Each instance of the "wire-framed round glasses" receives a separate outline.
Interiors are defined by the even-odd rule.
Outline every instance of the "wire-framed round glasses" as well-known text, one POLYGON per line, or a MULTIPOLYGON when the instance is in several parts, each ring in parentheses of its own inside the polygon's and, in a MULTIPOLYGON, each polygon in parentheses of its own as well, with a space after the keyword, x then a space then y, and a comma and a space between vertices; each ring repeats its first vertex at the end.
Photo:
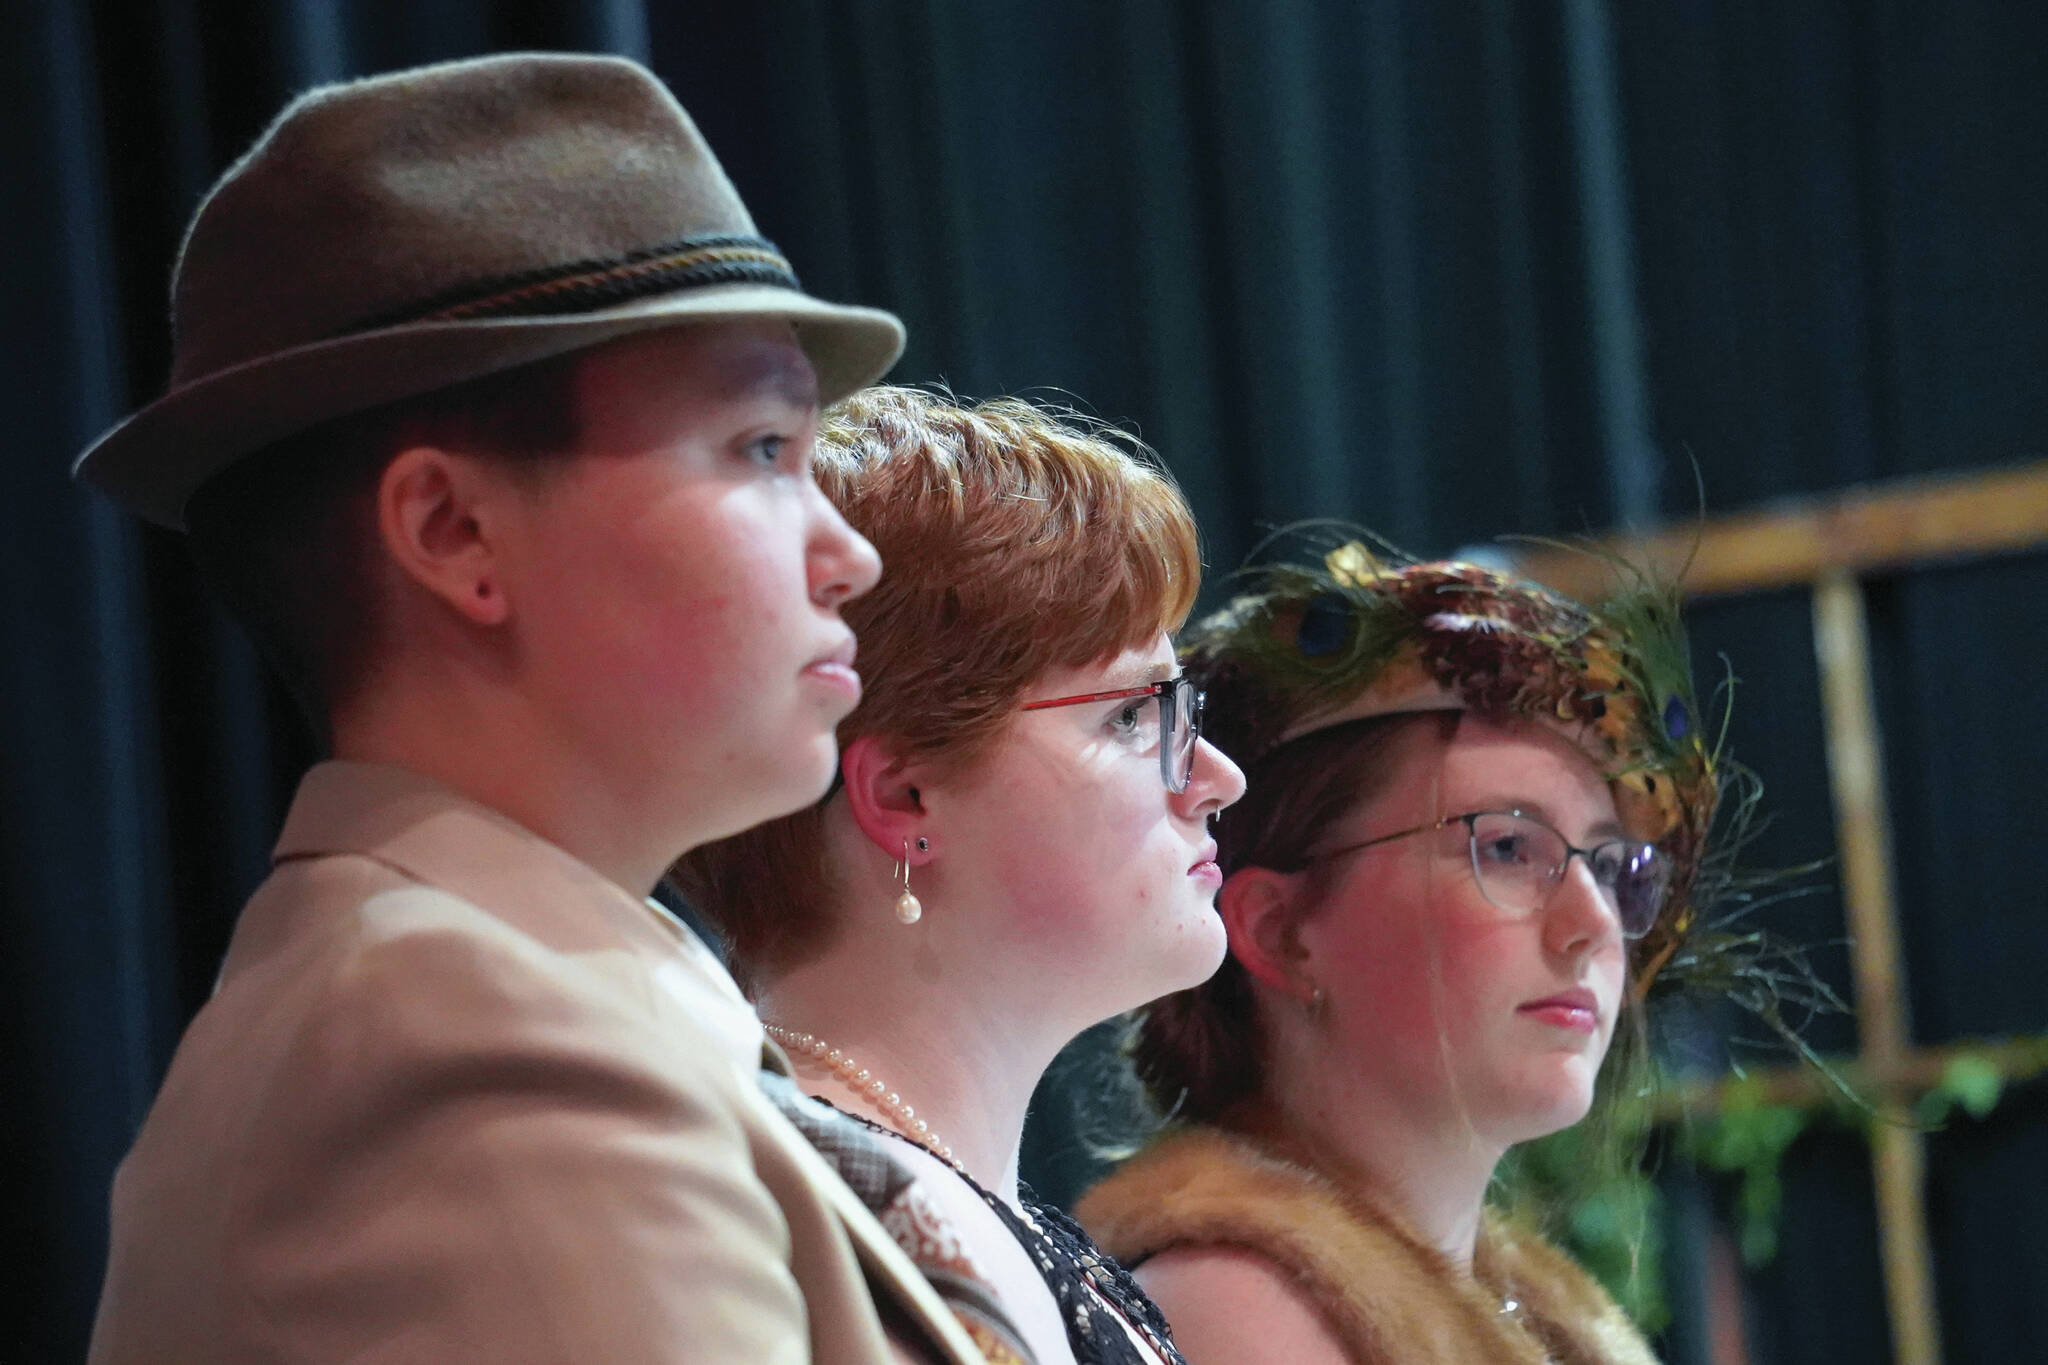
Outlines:
POLYGON ((1653 844, 1614 839, 1585 848, 1576 847, 1545 820, 1518 810, 1470 812, 1315 854, 1310 861, 1319 861, 1462 823, 1467 827, 1470 864, 1478 889, 1489 903, 1512 914, 1525 915, 1541 911, 1562 881, 1572 856, 1583 858, 1596 885, 1628 940, 1641 939, 1655 924, 1669 896, 1670 865, 1653 844))
POLYGON ((1030 711, 1125 699, 1139 701, 1150 696, 1159 702, 1156 711, 1144 706, 1132 721, 1142 728, 1138 739, 1156 742, 1160 760, 1161 776, 1169 793, 1184 793, 1190 781, 1205 704, 1205 694, 1184 674, 1158 682, 1127 688, 1027 702, 1020 709, 1030 711))

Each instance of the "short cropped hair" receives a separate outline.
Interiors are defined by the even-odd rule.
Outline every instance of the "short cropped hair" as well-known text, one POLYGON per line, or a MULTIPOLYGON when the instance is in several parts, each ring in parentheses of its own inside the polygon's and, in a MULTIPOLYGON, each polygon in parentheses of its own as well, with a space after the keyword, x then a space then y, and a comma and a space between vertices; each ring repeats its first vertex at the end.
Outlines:
POLYGON ((237 462, 198 488, 186 509, 189 545, 199 574, 278 671, 324 747, 331 710, 362 682, 378 642, 375 493, 388 463, 408 445, 424 444, 526 467, 563 457, 577 446, 582 429, 574 389, 583 351, 484 377, 333 420, 288 438, 237 462))
MULTIPOLYGON (((864 699, 838 729, 841 745, 867 735, 888 736, 905 756, 955 774, 985 755, 1030 685, 1053 668, 1086 666, 1180 628, 1199 590, 1200 560, 1193 516, 1173 481, 1139 441, 1115 429, 1011 397, 969 406, 949 394, 879 386, 856 394, 824 414, 815 462, 818 482, 849 523, 877 546, 884 564, 880 584, 843 610, 857 637, 864 699)), ((808 958, 829 942, 832 887, 824 860, 823 804, 690 852, 673 870, 673 883, 724 933, 735 973, 747 985, 808 958)))

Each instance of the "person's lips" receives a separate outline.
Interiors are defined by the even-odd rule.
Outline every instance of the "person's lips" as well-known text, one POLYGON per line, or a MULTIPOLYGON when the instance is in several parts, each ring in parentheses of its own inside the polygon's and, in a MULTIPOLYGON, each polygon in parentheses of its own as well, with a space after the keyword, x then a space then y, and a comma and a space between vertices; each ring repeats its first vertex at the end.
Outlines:
POLYGON ((1200 850, 1197 858, 1188 869, 1188 875, 1212 882, 1219 887, 1223 878, 1216 862, 1217 846, 1214 840, 1208 840, 1200 850))
POLYGON ((1591 990, 1581 987, 1524 1003, 1517 1011, 1551 1026, 1588 1033, 1597 1032, 1601 1021, 1597 998, 1591 990))
POLYGON ((812 659, 803 670, 804 674, 848 695, 857 703, 861 693, 861 678, 853 667, 858 643, 850 633, 843 636, 832 648, 812 659))

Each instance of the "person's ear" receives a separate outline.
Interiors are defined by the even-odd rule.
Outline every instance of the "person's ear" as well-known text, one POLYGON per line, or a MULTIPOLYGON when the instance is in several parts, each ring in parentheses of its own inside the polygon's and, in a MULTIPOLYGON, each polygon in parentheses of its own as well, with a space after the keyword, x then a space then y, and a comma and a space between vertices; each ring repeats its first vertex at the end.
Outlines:
POLYGON ((841 754, 841 774, 851 816, 865 837, 892 860, 907 859, 912 866, 924 864, 931 855, 930 842, 924 832, 927 814, 912 765, 900 756, 883 736, 864 735, 847 744, 841 754))
POLYGON ((1233 872, 1219 891, 1217 906, 1226 929, 1230 952, 1256 981, 1285 996, 1310 1004, 1315 991, 1307 952, 1299 941, 1299 901, 1304 873, 1290 873, 1250 865, 1233 872))
POLYGON ((491 510, 502 489, 476 461, 429 445, 411 445, 399 452, 386 466, 376 489, 377 526, 383 546, 402 573, 474 624, 495 627, 509 618, 511 607, 501 575, 491 510))

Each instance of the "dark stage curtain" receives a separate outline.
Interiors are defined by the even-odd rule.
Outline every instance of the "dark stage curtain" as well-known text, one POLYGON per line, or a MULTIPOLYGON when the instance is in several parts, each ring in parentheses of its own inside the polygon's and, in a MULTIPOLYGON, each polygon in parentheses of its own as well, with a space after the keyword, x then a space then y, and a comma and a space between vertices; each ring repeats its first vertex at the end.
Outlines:
MULTIPOLYGON (((68 484, 67 463, 89 437, 159 389, 167 364, 164 280, 195 198, 293 91, 320 80, 522 46, 621 51, 651 59, 703 125, 760 221, 818 293, 894 307, 913 332, 898 378, 948 381, 964 394, 1054 390, 1152 440, 1191 494, 1213 567, 1232 566, 1269 526, 1318 515, 1364 520, 1412 551, 1440 554, 1506 532, 1557 533, 1694 514, 1696 465, 1709 511, 1873 479, 2039 458, 2048 424, 2048 10, 2013 5, 1608 3, 1177 3, 1172 0, 499 4, 478 0, 17 0, 0 75, 6 283, 0 645, 0 865, 5 877, 0 1073, 9 1101, 5 1233, 16 1252, 0 1357, 55 1362, 80 1355, 104 1257, 106 1185, 211 974, 309 750, 243 641, 193 589, 179 545, 68 484)), ((2048 660, 2036 622, 2048 575, 2039 556, 1881 580, 1872 596, 1917 1039, 2048 1029, 2048 896, 2032 862, 2048 746, 2030 706, 2048 660)), ((2048 1128, 2036 1095, 1934 1142, 1931 1201, 1950 1360, 2048 1356, 2048 1128)), ((1791 1164, 1783 1255, 1751 1285, 1756 1360, 1882 1359, 1885 1341, 1861 1145, 1819 1143, 1791 1164)), ((1788 595, 1710 606, 1698 620, 1703 665, 1725 650, 1744 678, 1734 735, 1784 812, 1764 853, 1794 862, 1832 847, 1804 602, 1788 595)), ((1047 1091, 1029 1145, 1040 1182, 1067 1191, 1083 1170, 1071 1087, 1047 1091)), ((1786 926, 1815 943, 1840 938, 1839 905, 1825 894, 1787 908, 1786 926)))

